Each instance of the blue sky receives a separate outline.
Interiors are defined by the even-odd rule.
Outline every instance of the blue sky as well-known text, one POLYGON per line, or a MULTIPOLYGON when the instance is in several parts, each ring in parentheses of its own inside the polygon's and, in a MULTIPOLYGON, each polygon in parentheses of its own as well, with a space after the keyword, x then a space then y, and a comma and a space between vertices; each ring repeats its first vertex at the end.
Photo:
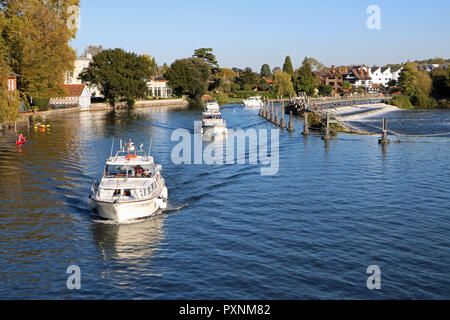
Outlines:
POLYGON ((434 57, 450 58, 450 0, 409 1, 405 0, 386 1, 382 0, 341 0, 337 1, 327 0, 304 1, 300 0, 224 0, 220 1, 210 0, 131 0, 127 1, 109 0, 81 0, 81 28, 71 45, 81 54, 88 45, 102 45, 106 48, 121 48, 141 54, 146 53, 154 56, 159 64, 172 62, 177 59, 191 56, 196 48, 212 47, 221 67, 249 67, 259 72, 262 64, 267 63, 272 67, 282 66, 286 55, 290 55, 296 69, 305 56, 312 56, 327 65, 361 64, 380 65, 434 57), (378 5, 381 10, 381 30, 370 30, 365 26, 369 15, 365 11, 371 5, 378 5))

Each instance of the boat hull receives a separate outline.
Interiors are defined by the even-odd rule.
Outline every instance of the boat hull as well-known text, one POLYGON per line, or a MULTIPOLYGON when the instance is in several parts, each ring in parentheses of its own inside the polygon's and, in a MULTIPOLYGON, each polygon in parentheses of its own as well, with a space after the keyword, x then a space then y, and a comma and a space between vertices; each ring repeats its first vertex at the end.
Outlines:
POLYGON ((263 106, 263 102, 245 102, 244 100, 243 105, 244 103, 244 107, 249 108, 258 108, 263 106))
POLYGON ((222 127, 216 126, 218 127, 204 127, 203 126, 202 131, 204 135, 213 136, 226 135, 228 130, 227 129, 226 127, 222 127))
POLYGON ((162 198, 167 198, 167 190, 165 187, 160 196, 153 199, 129 202, 124 202, 116 203, 99 201, 91 198, 89 202, 92 208, 97 210, 99 216, 105 219, 121 222, 149 217, 155 214, 160 209, 165 209, 167 206, 166 202, 162 198))

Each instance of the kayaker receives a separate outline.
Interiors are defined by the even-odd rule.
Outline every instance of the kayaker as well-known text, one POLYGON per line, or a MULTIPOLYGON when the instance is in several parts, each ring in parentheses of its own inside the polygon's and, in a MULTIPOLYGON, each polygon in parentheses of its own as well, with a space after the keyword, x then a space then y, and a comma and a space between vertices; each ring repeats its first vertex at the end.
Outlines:
POLYGON ((25 139, 22 133, 19 135, 18 141, 23 142, 21 141, 25 141, 25 139))

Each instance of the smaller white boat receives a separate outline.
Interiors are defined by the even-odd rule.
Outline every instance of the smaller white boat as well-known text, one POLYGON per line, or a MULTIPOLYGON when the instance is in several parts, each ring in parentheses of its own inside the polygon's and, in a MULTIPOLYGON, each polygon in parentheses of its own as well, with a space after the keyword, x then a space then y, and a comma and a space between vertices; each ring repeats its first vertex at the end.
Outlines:
POLYGON ((243 103, 245 107, 262 107, 264 103, 263 102, 260 96, 255 96, 257 97, 251 97, 247 99, 244 100, 243 103))
POLYGON ((202 114, 202 134, 204 135, 213 137, 227 134, 226 122, 223 118, 221 112, 220 114, 220 109, 219 105, 215 102, 208 102, 205 106, 204 112, 202 114))

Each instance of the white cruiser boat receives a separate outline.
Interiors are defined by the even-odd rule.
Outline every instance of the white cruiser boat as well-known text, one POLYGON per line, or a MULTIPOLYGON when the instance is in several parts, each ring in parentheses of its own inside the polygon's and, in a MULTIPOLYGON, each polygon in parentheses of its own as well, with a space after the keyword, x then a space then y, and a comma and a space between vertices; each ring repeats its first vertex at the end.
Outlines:
POLYGON ((257 97, 251 97, 247 99, 244 100, 243 103, 245 107, 261 107, 264 105, 262 100, 260 96, 255 96, 257 97))
POLYGON ((141 145, 140 150, 136 150, 134 143, 130 140, 122 149, 117 152, 115 156, 111 156, 107 161, 102 178, 100 182, 96 181, 92 186, 89 198, 89 202, 92 208, 97 210, 100 217, 121 222, 128 220, 144 218, 152 215, 160 209, 165 209, 167 205, 168 191, 161 173, 162 169, 162 165, 155 165, 153 157, 143 151, 143 145, 141 145))
POLYGON ((216 136, 223 135, 227 135, 226 121, 222 117, 222 115, 219 110, 219 105, 215 102, 209 102, 205 105, 205 109, 202 115, 202 134, 205 135, 216 136))

